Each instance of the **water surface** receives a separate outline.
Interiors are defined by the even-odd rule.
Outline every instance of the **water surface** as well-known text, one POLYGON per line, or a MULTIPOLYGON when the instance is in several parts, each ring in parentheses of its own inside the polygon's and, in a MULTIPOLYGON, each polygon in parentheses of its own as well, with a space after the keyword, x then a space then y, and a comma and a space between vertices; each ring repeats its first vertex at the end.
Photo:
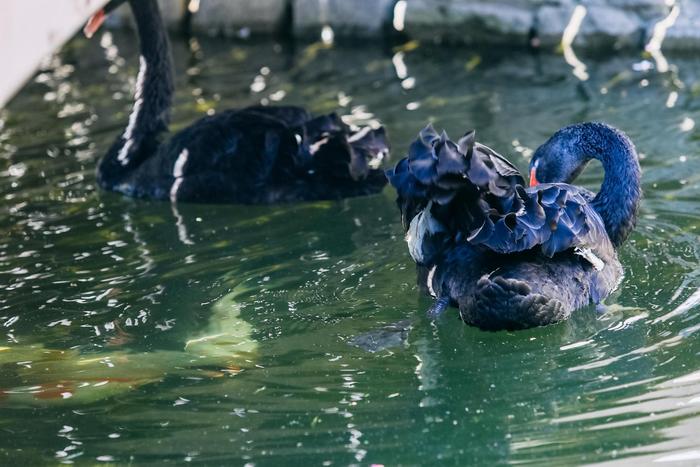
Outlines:
MULTIPOLYGON (((672 71, 658 74, 653 63, 634 55, 600 59, 583 57, 591 80, 581 84, 561 57, 408 46, 321 47, 173 39, 178 78, 173 127, 178 130, 206 113, 261 102, 305 105, 315 113, 337 110, 350 122, 381 122, 389 129, 395 162, 428 120, 455 136, 474 126, 480 141, 504 153, 523 169, 531 152, 559 127, 580 120, 605 120, 630 134, 642 155, 645 196, 637 229, 620 253, 627 275, 603 314, 584 309, 567 322, 530 331, 490 333, 463 325, 454 310, 434 324, 423 316, 431 301, 419 295, 390 188, 376 196, 349 200, 263 207, 194 205, 132 200, 95 188, 95 163, 127 122, 136 67, 136 43, 130 34, 107 34, 94 42, 77 38, 48 63, 0 115, 0 408, 0 462, 8 464, 198 462, 217 465, 454 465, 700 462, 700 289, 698 229, 700 222, 700 134, 694 123, 700 116, 700 64, 689 58, 668 56, 672 71), (352 337, 406 318, 414 323, 405 346, 372 354, 347 344, 352 337)), ((601 181, 601 167, 590 167, 580 182, 593 190, 601 181)))

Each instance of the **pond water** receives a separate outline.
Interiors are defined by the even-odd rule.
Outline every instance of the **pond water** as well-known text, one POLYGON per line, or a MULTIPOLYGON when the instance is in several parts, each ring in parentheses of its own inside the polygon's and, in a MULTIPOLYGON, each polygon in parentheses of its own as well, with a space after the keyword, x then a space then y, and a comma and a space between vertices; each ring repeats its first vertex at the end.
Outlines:
MULTIPOLYGON (((423 315, 431 301, 418 293, 391 188, 376 196, 348 200, 262 207, 180 204, 132 200, 95 188, 95 163, 127 122, 136 67, 136 42, 131 34, 106 34, 91 43, 79 37, 64 47, 0 114, 0 463, 7 464, 198 462, 223 465, 569 464, 661 462, 700 463, 700 292, 700 131, 700 63, 687 57, 668 57, 671 71, 659 74, 653 63, 635 55, 583 59, 591 79, 580 83, 561 56, 407 46, 298 46, 173 38, 178 79, 173 128, 181 128, 208 112, 265 101, 304 105, 316 113, 337 110, 354 122, 380 121, 388 128, 396 162, 428 120, 455 136, 474 126, 480 141, 502 152, 524 170, 529 153, 560 127, 575 121, 605 120, 631 135, 642 155, 645 195, 636 231, 620 253, 627 275, 604 313, 584 309, 567 322, 529 331, 489 333, 462 324, 454 309, 433 324, 423 315), (353 337, 406 318, 413 324, 405 345, 373 353, 348 345, 353 337)), ((601 167, 591 167, 579 181, 592 190, 601 182, 601 167)))

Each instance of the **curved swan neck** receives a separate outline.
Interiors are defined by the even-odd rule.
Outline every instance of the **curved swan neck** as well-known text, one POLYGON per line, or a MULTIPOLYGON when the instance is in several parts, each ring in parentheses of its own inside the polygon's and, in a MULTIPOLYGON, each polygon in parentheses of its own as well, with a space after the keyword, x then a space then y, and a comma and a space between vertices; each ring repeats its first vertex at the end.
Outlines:
POLYGON ((641 196, 641 171, 636 150, 629 138, 617 129, 601 123, 585 124, 581 145, 581 149, 585 151, 587 156, 598 160, 602 163, 605 173, 604 179, 600 190, 594 199, 592 204, 603 220, 609 237, 614 246, 618 247, 624 242, 635 226, 638 208, 641 196))
POLYGON ((136 82, 133 106, 127 126, 114 144, 101 164, 100 174, 103 182, 107 184, 115 183, 129 171, 155 152, 159 144, 158 135, 168 129, 173 89, 173 81, 172 60, 169 42, 156 0, 129 0, 136 23, 140 42, 139 71, 136 82))
POLYGON ((140 42, 141 55, 140 60, 140 78, 136 84, 143 86, 136 90, 136 98, 143 98, 143 112, 137 124, 139 129, 143 131, 160 131, 167 130, 171 103, 174 88, 173 81, 173 67, 169 39, 156 0, 129 0, 136 21, 140 42), (141 96, 138 95, 141 90, 141 96))

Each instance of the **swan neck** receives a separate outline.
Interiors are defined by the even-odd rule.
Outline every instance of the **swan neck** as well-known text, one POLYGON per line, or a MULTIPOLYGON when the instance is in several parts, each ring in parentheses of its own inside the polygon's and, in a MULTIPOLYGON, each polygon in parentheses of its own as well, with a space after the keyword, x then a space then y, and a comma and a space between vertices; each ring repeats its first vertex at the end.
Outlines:
POLYGON ((140 44, 140 65, 135 96, 135 105, 139 98, 143 99, 143 116, 138 123, 141 129, 146 132, 157 132, 167 130, 171 104, 174 89, 173 80, 173 68, 170 45, 165 26, 156 0, 129 0, 136 21, 140 44))
POLYGON ((157 151, 160 143, 159 135, 168 130, 171 103, 173 92, 173 78, 171 52, 166 30, 161 17, 156 0, 129 0, 136 23, 140 42, 139 70, 136 80, 133 105, 126 128, 117 139, 106 156, 102 160, 98 169, 98 180, 103 187, 111 188, 118 184, 146 159, 157 151))
POLYGON ((641 171, 636 150, 629 138, 619 131, 605 125, 588 143, 588 154, 602 163, 605 174, 600 190, 594 199, 592 203, 604 222, 609 238, 615 247, 619 247, 626 239, 634 228, 641 195, 641 171))

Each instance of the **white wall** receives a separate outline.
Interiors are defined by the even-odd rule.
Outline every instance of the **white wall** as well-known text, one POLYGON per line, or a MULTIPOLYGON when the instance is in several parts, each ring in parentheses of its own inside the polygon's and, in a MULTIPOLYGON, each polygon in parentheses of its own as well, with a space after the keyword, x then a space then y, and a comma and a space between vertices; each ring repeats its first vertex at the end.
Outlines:
POLYGON ((0 109, 15 94, 32 75, 43 58, 59 47, 83 26, 90 15, 108 0, 0 0, 0 69, 0 109))

